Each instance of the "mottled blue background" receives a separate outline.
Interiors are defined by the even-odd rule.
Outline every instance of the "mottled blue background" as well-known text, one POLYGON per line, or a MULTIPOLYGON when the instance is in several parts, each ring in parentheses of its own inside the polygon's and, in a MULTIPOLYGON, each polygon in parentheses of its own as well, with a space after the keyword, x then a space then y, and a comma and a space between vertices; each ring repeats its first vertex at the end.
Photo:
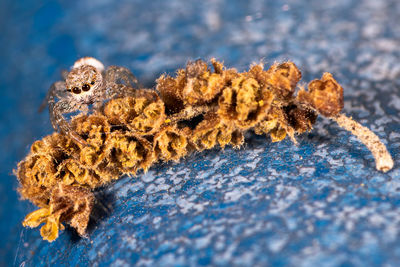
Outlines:
POLYGON ((108 265, 120 266, 135 263, 140 266, 175 265, 353 266, 399 266, 400 258, 400 115, 400 2, 396 0, 279 1, 275 0, 232 1, 228 0, 184 1, 121 1, 99 0, 66 1, 4 0, 0 2, 0 152, 0 265, 34 266, 39 264, 108 265), (250 63, 262 60, 270 64, 277 60, 292 60, 302 69, 304 83, 320 76, 325 71, 332 72, 345 88, 345 113, 367 125, 381 137, 394 157, 396 167, 386 174, 376 172, 371 154, 354 138, 327 120, 319 119, 313 132, 299 137, 299 147, 287 140, 272 144, 264 137, 247 135, 247 143, 241 150, 217 149, 191 155, 177 163, 160 164, 134 178, 125 178, 97 193, 108 209, 97 209, 88 239, 81 239, 69 228, 52 244, 41 240, 38 230, 22 229, 21 221, 34 207, 26 201, 19 201, 16 191, 17 183, 11 171, 27 153, 32 142, 52 132, 47 112, 38 115, 37 109, 51 83, 59 79, 60 71, 71 66, 76 58, 89 55, 96 57, 105 63, 128 66, 145 86, 152 87, 156 77, 165 72, 171 73, 190 59, 215 57, 240 70, 246 69, 250 63))

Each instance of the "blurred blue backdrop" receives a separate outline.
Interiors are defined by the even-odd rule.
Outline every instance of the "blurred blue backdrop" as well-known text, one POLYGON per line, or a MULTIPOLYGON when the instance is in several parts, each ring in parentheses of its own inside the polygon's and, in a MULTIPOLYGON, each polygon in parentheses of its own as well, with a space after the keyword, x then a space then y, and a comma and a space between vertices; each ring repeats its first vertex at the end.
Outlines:
POLYGON ((0 265, 97 265, 184 266, 188 265, 353 266, 398 266, 400 259, 400 172, 399 164, 400 129, 400 2, 396 0, 345 0, 329 1, 262 0, 240 1, 218 0, 192 1, 176 0, 132 1, 90 0, 72 1, 0 0, 0 152, 0 265), (105 63, 125 66, 131 69, 146 87, 154 87, 154 80, 162 73, 172 73, 190 59, 215 57, 242 71, 254 62, 294 61, 303 72, 303 81, 307 82, 327 71, 332 72, 346 90, 344 112, 371 128, 384 140, 395 159, 395 168, 386 174, 375 171, 372 155, 355 139, 327 120, 319 119, 313 132, 299 137, 299 147, 287 140, 273 144, 264 137, 248 135, 246 145, 239 151, 228 148, 223 151, 219 149, 194 154, 176 163, 161 164, 133 178, 125 178, 99 192, 99 198, 110 207, 108 211, 99 210, 87 239, 81 239, 68 227, 54 243, 42 242, 38 230, 22 229, 21 222, 25 215, 34 209, 33 205, 18 200, 16 179, 11 172, 26 154, 32 142, 52 132, 47 112, 38 115, 37 109, 52 82, 58 80, 60 71, 69 68, 80 56, 94 56, 105 63))

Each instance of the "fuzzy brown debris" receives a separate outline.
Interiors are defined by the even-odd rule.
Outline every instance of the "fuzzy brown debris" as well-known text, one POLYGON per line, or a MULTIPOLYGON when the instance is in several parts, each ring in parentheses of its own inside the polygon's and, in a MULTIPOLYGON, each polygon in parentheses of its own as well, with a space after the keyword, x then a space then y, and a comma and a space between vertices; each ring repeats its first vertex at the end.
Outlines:
POLYGON ((299 91, 297 99, 301 102, 305 103, 309 105, 315 109, 324 116, 329 117, 334 117, 340 113, 343 108, 343 89, 333 77, 330 73, 324 73, 321 79, 314 80, 308 84, 308 92, 303 89, 299 91))
POLYGON ((302 76, 300 71, 297 67, 293 62, 287 62, 283 63, 276 63, 268 70, 267 81, 270 87, 274 92, 274 95, 279 98, 287 100, 291 98, 295 92, 296 87, 302 76))
POLYGON ((163 101, 153 91, 141 90, 145 92, 138 97, 129 97, 113 99, 106 104, 104 108, 104 113, 109 119, 110 124, 118 126, 119 125, 128 127, 133 132, 139 135, 152 135, 159 130, 159 129, 164 122, 166 117, 164 110, 165 110, 163 101))
POLYGON ((122 174, 135 175, 138 170, 142 169, 146 171, 151 166, 154 161, 153 151, 151 142, 144 138, 131 133, 116 131, 111 134, 111 141, 107 149, 109 152, 110 164, 114 166, 112 167, 119 170, 122 174))
POLYGON ((199 60, 188 63, 185 69, 178 70, 176 78, 163 75, 157 80, 157 88, 169 112, 177 112, 187 106, 200 105, 210 103, 215 100, 224 88, 228 86, 233 77, 237 76, 237 71, 233 69, 224 70, 223 64, 213 59, 212 58, 213 72, 208 66, 206 62, 199 60))
POLYGON ((231 85, 224 90, 218 101, 219 107, 218 114, 225 123, 234 123, 239 128, 246 130, 252 127, 266 117, 271 106, 274 96, 273 92, 262 86, 256 79, 244 75, 240 75, 231 81, 231 85))
POLYGON ((200 123, 197 126, 193 131, 191 140, 197 150, 200 151, 207 149, 210 149, 218 145, 223 148, 230 143, 234 148, 238 148, 244 143, 244 138, 241 130, 234 127, 231 123, 228 125, 224 124, 220 117, 215 113, 209 113, 204 116, 204 120, 200 123))
POLYGON ((163 127, 154 137, 153 146, 154 153, 156 158, 166 162, 171 160, 176 161, 185 156, 189 152, 191 148, 189 142, 189 135, 191 134, 191 130, 187 127, 182 129, 178 129, 177 125, 169 124, 163 127))
POLYGON ((44 240, 47 240, 51 242, 57 238, 59 230, 65 229, 61 222, 68 221, 71 226, 75 228, 80 235, 84 235, 86 231, 87 226, 94 201, 94 196, 91 190, 84 187, 65 185, 59 182, 52 190, 48 205, 27 215, 23 223, 24 226, 34 227, 38 227, 40 224, 45 223, 41 228, 40 232, 44 240))
POLYGON ((51 242, 56 239, 64 223, 69 223, 81 236, 85 234, 94 201, 93 190, 114 180, 125 174, 132 176, 140 170, 146 170, 158 161, 177 161, 192 151, 200 151, 218 146, 224 148, 227 144, 239 149, 244 142, 244 133, 249 130, 270 136, 273 142, 282 141, 287 135, 296 143, 295 135, 311 130, 319 114, 336 120, 340 126, 350 131, 369 147, 376 158, 378 170, 386 171, 393 167, 393 162, 385 147, 375 135, 368 134, 366 128, 359 125, 340 114, 343 107, 343 89, 329 73, 325 73, 320 80, 314 80, 308 86, 308 90, 301 89, 297 95, 295 91, 297 84, 301 78, 301 73, 293 62, 277 63, 266 70, 262 64, 252 65, 248 72, 239 72, 234 69, 226 69, 222 63, 212 59, 212 69, 203 61, 189 62, 185 69, 178 70, 175 77, 162 75, 157 81, 157 91, 141 89, 136 91, 130 87, 128 96, 111 99, 95 112, 89 115, 79 114, 70 120, 71 129, 87 144, 77 143, 67 135, 55 133, 33 143, 30 152, 24 160, 19 163, 15 173, 20 183, 19 192, 23 199, 28 199, 40 208, 26 216, 23 225, 31 227, 37 227, 42 224, 41 232, 42 238, 51 242))

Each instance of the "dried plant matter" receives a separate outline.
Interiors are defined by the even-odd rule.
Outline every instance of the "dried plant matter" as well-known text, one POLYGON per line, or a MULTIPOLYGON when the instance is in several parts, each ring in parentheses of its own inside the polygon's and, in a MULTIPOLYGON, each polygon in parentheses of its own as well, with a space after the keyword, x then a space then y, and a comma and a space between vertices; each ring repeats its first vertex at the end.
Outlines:
POLYGON ((379 139, 376 135, 367 128, 362 126, 358 123, 350 118, 349 118, 342 114, 338 114, 340 115, 332 118, 337 122, 339 126, 350 132, 358 138, 372 153, 376 161, 376 169, 381 171, 386 172, 393 168, 394 164, 393 160, 391 156, 387 150, 385 146, 379 139))
MULTIPOLYGON (((48 99, 52 114, 52 121, 61 130, 33 143, 30 152, 24 160, 19 163, 16 173, 20 183, 19 192, 23 198, 29 200, 40 208, 26 216, 23 226, 36 227, 44 223, 41 229, 42 238, 51 242, 56 239, 65 222, 75 228, 80 235, 85 234, 94 201, 92 190, 119 178, 122 174, 135 175, 140 168, 145 171, 157 161, 177 161, 192 151, 200 151, 218 146, 223 148, 228 144, 238 149, 244 143, 244 131, 252 130, 257 134, 268 134, 273 142, 281 141, 287 136, 296 143, 295 135, 311 130, 318 114, 335 120, 340 126, 354 134, 373 152, 378 170, 387 171, 393 167, 393 162, 386 148, 372 132, 342 114, 343 102, 343 89, 329 73, 325 73, 322 77, 309 83, 307 90, 302 87, 296 95, 296 87, 302 74, 293 62, 278 63, 265 70, 261 64, 252 66, 248 72, 239 72, 234 69, 226 69, 222 63, 212 60, 212 69, 203 61, 189 62, 186 68, 177 71, 176 77, 162 75, 157 81, 157 90, 134 89, 127 84, 118 84, 117 78, 126 79, 134 77, 125 68, 111 67, 105 72, 97 62, 86 59, 77 61, 68 76, 66 84, 79 83, 90 91, 85 84, 99 81, 98 87, 92 89, 100 94, 95 100, 95 108, 91 114, 80 113, 69 121, 61 115, 67 110, 54 109, 55 89, 50 90, 48 99)), ((92 103, 75 96, 61 97, 60 102, 77 110, 92 103)))

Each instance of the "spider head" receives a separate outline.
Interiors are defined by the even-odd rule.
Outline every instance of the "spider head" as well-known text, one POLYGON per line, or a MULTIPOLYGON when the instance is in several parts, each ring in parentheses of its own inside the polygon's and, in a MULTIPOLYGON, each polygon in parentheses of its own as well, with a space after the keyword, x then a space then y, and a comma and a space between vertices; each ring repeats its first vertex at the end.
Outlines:
POLYGON ((69 73, 66 80, 66 85, 67 91, 71 93, 76 99, 85 102, 91 102, 95 96, 99 94, 99 89, 102 85, 103 79, 101 69, 95 67, 95 66, 84 64, 73 68, 69 73))

